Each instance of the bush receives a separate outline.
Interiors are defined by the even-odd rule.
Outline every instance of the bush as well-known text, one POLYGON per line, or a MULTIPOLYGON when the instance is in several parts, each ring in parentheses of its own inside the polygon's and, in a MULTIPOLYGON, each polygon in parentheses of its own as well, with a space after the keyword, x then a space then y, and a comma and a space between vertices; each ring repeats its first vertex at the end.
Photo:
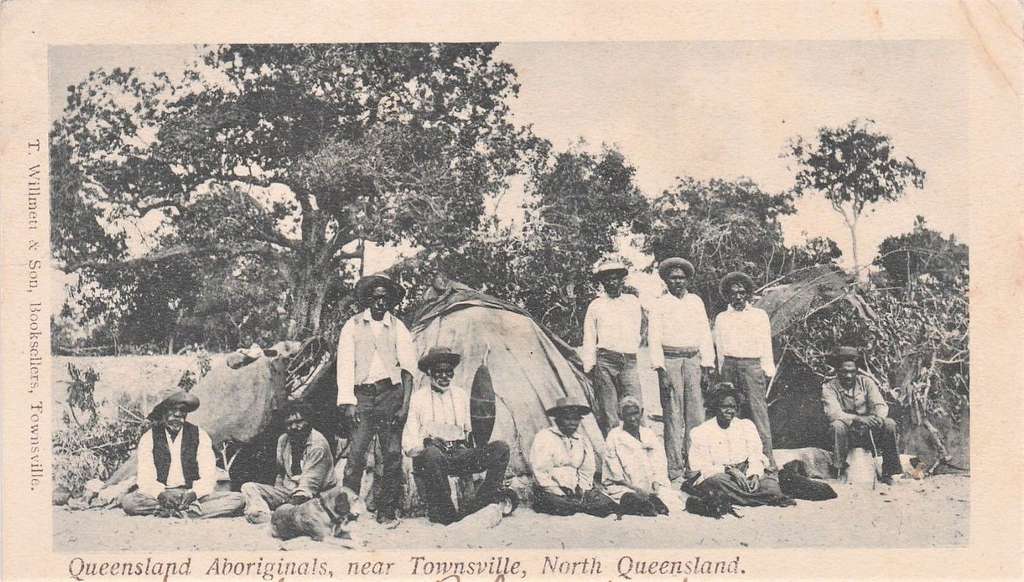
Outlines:
POLYGON ((94 393, 99 375, 89 367, 83 371, 72 364, 67 364, 71 380, 68 384, 66 406, 61 417, 61 423, 55 431, 53 441, 54 463, 54 486, 63 488, 75 496, 81 493, 86 482, 92 479, 107 479, 117 467, 130 458, 142 434, 150 427, 139 401, 123 395, 117 401, 115 414, 109 419, 102 416, 99 410, 107 401, 96 401, 94 393))

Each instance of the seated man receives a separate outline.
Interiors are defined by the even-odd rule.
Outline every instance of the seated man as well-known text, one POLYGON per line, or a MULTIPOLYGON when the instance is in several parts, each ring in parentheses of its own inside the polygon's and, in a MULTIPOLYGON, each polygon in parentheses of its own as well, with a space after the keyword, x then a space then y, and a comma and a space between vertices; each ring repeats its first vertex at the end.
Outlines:
POLYGON ((470 420, 469 397, 463 389, 451 382, 461 357, 448 349, 434 347, 419 360, 418 367, 430 376, 430 387, 414 391, 410 399, 409 413, 402 438, 403 449, 413 460, 413 468, 420 496, 426 502, 429 521, 449 525, 461 517, 456 511, 451 498, 451 490, 448 479, 449 475, 467 475, 485 471, 485 478, 476 495, 461 512, 463 517, 490 504, 503 501, 506 495, 500 490, 509 460, 509 447, 505 442, 495 441, 473 448, 470 420))
POLYGON ((883 462, 881 482, 892 485, 892 476, 902 473, 897 446, 895 421, 887 417, 888 407, 875 381, 859 372, 857 362, 860 356, 859 351, 852 347, 840 347, 833 355, 833 364, 836 368, 837 377, 825 383, 822 388, 822 402, 825 414, 830 422, 830 431, 833 442, 833 473, 837 478, 846 467, 846 457, 851 446, 862 447, 882 455, 883 462))
POLYGON ((696 485, 697 492, 706 495, 717 489, 735 505, 752 506, 767 505, 788 506, 796 503, 781 492, 776 475, 765 475, 766 458, 763 453, 761 440, 754 423, 747 419, 736 419, 738 400, 737 392, 731 383, 723 382, 716 385, 709 399, 709 409, 716 415, 690 432, 691 445, 689 457, 692 469, 700 472, 696 485))
POLYGON ((662 443, 650 428, 640 425, 643 412, 640 402, 632 396, 624 396, 619 403, 620 425, 612 429, 607 436, 604 460, 603 483, 608 496, 620 504, 620 513, 631 515, 652 516, 669 514, 669 509, 662 499, 667 497, 676 508, 680 506, 672 499, 677 493, 671 488, 668 476, 667 462, 662 443))
POLYGON ((242 485, 241 491, 245 498, 245 516, 250 523, 264 523, 270 520, 272 510, 286 503, 299 505, 334 487, 336 480, 332 453, 326 438, 310 425, 311 412, 305 403, 291 402, 285 407, 286 432, 279 437, 276 452, 277 473, 274 485, 251 482, 242 485))
POLYGON ((176 391, 157 404, 147 417, 153 422, 152 428, 141 436, 137 449, 137 490, 127 494, 121 500, 122 509, 129 515, 148 515, 207 518, 242 514, 243 500, 241 493, 214 492, 217 480, 215 456, 211 439, 204 430, 186 421, 187 415, 199 407, 199 399, 189 392, 176 391))
POLYGON ((545 412, 554 419, 555 426, 541 430, 535 436, 531 450, 530 461, 534 478, 534 498, 533 509, 538 512, 556 515, 572 515, 580 512, 605 518, 616 510, 616 503, 593 484, 596 467, 596 454, 588 441, 576 434, 583 416, 591 412, 590 407, 576 398, 562 397, 557 400, 555 405, 545 412))

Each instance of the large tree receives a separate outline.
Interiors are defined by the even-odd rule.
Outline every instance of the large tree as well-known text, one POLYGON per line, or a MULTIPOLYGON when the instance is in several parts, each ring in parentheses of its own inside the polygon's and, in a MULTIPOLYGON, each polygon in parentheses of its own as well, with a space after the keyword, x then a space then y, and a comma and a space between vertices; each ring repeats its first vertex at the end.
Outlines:
POLYGON ((806 250, 796 254, 784 245, 780 218, 795 212, 790 193, 766 193, 754 182, 745 178, 733 181, 720 179, 702 181, 687 177, 679 179, 675 186, 653 201, 651 211, 652 219, 651 232, 645 239, 644 250, 659 261, 672 256, 682 256, 694 264, 696 272, 691 289, 703 297, 710 311, 714 313, 725 304, 718 293, 718 281, 728 272, 737 270, 746 272, 760 285, 767 284, 794 266, 794 261, 809 262, 819 254, 806 250))
POLYGON ((185 260, 195 268, 237 269, 244 257, 261 257, 287 282, 287 334, 293 338, 318 330, 327 291, 346 284, 346 275, 358 269, 367 240, 385 244, 404 242, 430 249, 456 245, 478 228, 486 198, 505 189, 507 178, 520 171, 538 142, 528 129, 512 123, 508 103, 519 91, 513 67, 493 59, 495 44, 349 44, 345 45, 224 45, 211 48, 176 81, 161 73, 144 79, 131 70, 97 71, 69 91, 67 107, 51 131, 54 191, 54 255, 63 267, 116 292, 116 272, 138 284, 141 265, 185 260), (135 257, 125 230, 156 222, 148 255, 135 257))
POLYGON ((857 225, 863 214, 874 210, 874 205, 883 201, 895 201, 902 197, 909 186, 924 188, 925 174, 909 156, 901 159, 895 155, 893 141, 890 137, 877 131, 873 121, 856 119, 840 127, 820 127, 815 140, 806 140, 799 136, 789 141, 785 153, 797 163, 794 192, 799 195, 810 192, 820 193, 829 201, 836 212, 840 214, 850 233, 852 245, 853 270, 859 275, 860 266, 857 247, 857 225))

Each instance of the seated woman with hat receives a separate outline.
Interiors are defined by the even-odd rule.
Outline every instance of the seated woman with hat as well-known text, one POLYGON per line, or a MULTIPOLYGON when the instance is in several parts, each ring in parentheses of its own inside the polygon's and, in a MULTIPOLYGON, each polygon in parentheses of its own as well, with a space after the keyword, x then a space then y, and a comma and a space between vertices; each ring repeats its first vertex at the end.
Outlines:
POLYGON ((408 456, 412 457, 414 473, 421 498, 426 502, 429 521, 447 525, 492 503, 508 502, 509 512, 514 509, 515 497, 500 490, 509 460, 509 446, 504 442, 472 443, 469 398, 466 391, 452 382, 454 371, 461 359, 460 355, 444 347, 433 347, 419 360, 418 367, 430 377, 430 387, 414 391, 410 400, 409 413, 402 439, 402 446, 408 456), (457 514, 451 498, 448 475, 466 475, 485 471, 485 478, 476 495, 462 510, 462 515, 457 514))
POLYGON ((555 515, 570 515, 582 513, 603 517, 615 512, 617 504, 594 484, 597 456, 588 440, 577 433, 582 417, 591 412, 590 407, 577 398, 561 397, 546 411, 547 415, 553 417, 555 426, 543 429, 535 435, 530 456, 530 463, 534 477, 533 508, 537 512, 555 515))
POLYGON ((691 445, 689 459, 693 470, 697 471, 696 489, 699 494, 706 495, 716 489, 736 505, 751 506, 770 505, 783 506, 794 505, 793 501, 782 493, 776 476, 765 473, 767 461, 763 453, 761 441, 754 423, 747 419, 736 419, 738 396, 734 387, 726 381, 716 385, 709 399, 709 408, 716 416, 691 430, 691 445))
POLYGON ((141 436, 137 449, 137 489, 121 498, 121 506, 128 515, 155 515, 167 517, 199 517, 204 518, 241 515, 244 505, 242 493, 214 491, 217 481, 215 456, 211 439, 204 430, 186 420, 187 415, 199 407, 199 398, 188 392, 179 390, 172 393, 155 406, 147 417, 154 423, 151 429, 141 436))

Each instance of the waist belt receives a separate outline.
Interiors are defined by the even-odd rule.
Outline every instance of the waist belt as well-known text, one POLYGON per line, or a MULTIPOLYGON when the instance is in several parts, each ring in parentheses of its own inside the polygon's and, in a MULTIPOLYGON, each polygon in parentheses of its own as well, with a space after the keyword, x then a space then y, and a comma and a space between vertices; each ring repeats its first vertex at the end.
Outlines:
POLYGON ((723 362, 727 362, 729 361, 740 364, 755 364, 760 365, 761 358, 757 357, 737 357, 727 355, 723 357, 723 362))
POLYGON ((617 359, 625 361, 636 360, 637 355, 634 353, 625 353, 603 348, 597 348, 597 356, 612 359, 617 359))
POLYGON ((700 353, 698 348, 692 347, 685 347, 663 346, 662 348, 664 356, 667 357, 688 358, 696 356, 700 353))
POLYGON ((389 391, 397 387, 397 385, 393 384, 390 379, 382 379, 373 383, 359 384, 355 386, 355 392, 372 396, 389 391))

